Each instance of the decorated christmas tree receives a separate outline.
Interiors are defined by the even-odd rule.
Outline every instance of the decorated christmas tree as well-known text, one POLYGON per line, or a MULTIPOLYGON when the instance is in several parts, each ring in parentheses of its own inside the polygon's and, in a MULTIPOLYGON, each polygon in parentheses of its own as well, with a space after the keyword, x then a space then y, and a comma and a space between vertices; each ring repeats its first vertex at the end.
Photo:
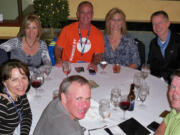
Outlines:
POLYGON ((61 28, 63 23, 66 22, 69 15, 69 7, 68 0, 34 0, 33 4, 35 13, 39 16, 40 16, 40 21, 41 19, 42 26, 47 28, 47 27, 52 29, 55 28, 61 28))

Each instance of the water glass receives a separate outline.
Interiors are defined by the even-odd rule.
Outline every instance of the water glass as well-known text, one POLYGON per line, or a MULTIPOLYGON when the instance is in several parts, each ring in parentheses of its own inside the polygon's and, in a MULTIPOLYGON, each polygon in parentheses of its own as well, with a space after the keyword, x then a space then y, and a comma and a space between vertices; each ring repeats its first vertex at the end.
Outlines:
POLYGON ((133 82, 135 86, 134 93, 135 91, 135 96, 137 97, 137 101, 138 99, 139 89, 143 82, 143 80, 141 72, 138 72, 134 74, 133 82))
POLYGON ((110 101, 106 99, 101 99, 99 102, 99 113, 102 118, 103 118, 103 122, 105 122, 105 119, 110 118, 110 113, 111 115, 110 110, 110 101))
POLYGON ((141 86, 140 88, 139 95, 138 94, 140 101, 143 102, 139 105, 142 107, 146 107, 145 106, 143 103, 146 99, 149 94, 149 87, 145 81, 141 86))
POLYGON ((59 97, 59 90, 57 89, 53 91, 53 99, 55 99, 59 97))
POLYGON ((111 94, 110 99, 112 106, 113 104, 113 109, 116 110, 118 110, 116 109, 120 106, 119 105, 120 100, 121 92, 119 88, 114 88, 111 90, 111 94))
POLYGON ((147 78, 150 73, 150 68, 149 64, 143 64, 141 70, 141 74, 144 80, 147 78))
POLYGON ((45 79, 47 80, 51 80, 51 78, 49 76, 50 73, 52 68, 50 65, 46 65, 48 66, 44 66, 42 69, 43 74, 45 79))

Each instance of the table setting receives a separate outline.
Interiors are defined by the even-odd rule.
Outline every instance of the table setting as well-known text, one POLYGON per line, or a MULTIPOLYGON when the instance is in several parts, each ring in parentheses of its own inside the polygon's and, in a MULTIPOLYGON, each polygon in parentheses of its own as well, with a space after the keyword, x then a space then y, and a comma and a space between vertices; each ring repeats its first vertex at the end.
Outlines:
MULTIPOLYGON (((148 86, 148 92, 142 93, 142 98, 141 100, 138 98, 141 90, 145 88, 135 87, 134 89, 136 97, 133 111, 128 111, 128 108, 125 112, 125 120, 124 117, 124 112, 120 106, 121 96, 129 94, 131 84, 135 82, 135 74, 141 74, 141 71, 122 66, 117 65, 119 72, 114 72, 112 64, 106 64, 106 66, 101 68, 98 64, 98 71, 94 74, 90 74, 87 68, 89 63, 74 63, 70 65, 72 71, 68 73, 68 77, 69 76, 77 74, 83 76, 90 81, 91 89, 91 105, 84 119, 79 120, 80 124, 85 130, 84 135, 107 135, 111 134, 116 135, 125 135, 126 130, 119 126, 120 125, 127 121, 127 123, 131 123, 135 122, 135 125, 140 125, 144 127, 148 132, 148 134, 153 134, 154 132, 146 127, 153 121, 160 123, 162 122, 163 118, 159 116, 164 110, 170 110, 169 104, 166 96, 168 87, 166 83, 162 80, 148 73, 147 77, 141 80, 140 85, 144 84, 143 87, 148 86), (110 107, 110 112, 109 117, 107 114, 107 118, 103 119, 99 112, 99 104, 102 99, 108 100, 110 107), (119 93, 119 97, 113 102, 117 102, 117 105, 113 104, 111 97, 113 89, 118 89, 119 93), (147 93, 146 95, 143 93, 147 93)), ((44 84, 40 87, 43 89, 39 98, 36 97, 35 89, 31 87, 30 91, 28 93, 28 98, 32 109, 33 119, 30 135, 32 134, 35 127, 43 111, 48 104, 53 98, 56 90, 56 97, 57 95, 57 91, 62 80, 67 77, 67 74, 63 72, 62 68, 53 67, 51 72, 48 80, 44 79, 44 84)))

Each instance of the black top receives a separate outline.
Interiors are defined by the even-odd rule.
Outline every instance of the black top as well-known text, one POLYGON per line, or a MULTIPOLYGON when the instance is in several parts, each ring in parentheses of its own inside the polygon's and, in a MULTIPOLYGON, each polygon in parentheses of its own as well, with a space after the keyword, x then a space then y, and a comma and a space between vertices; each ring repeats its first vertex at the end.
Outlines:
POLYGON ((162 56, 160 48, 158 44, 157 43, 157 37, 156 37, 152 40, 150 44, 150 48, 148 62, 150 64, 151 74, 156 76, 159 77, 163 77, 166 81, 170 82, 170 76, 176 69, 180 68, 180 35, 173 33, 171 33, 171 35, 169 43, 165 51, 165 57, 162 56))
POLYGON ((32 123, 32 115, 29 103, 27 98, 26 95, 18 97, 17 101, 15 101, 15 103, 19 111, 20 109, 21 113, 21 118, 22 118, 21 122, 19 120, 18 114, 12 102, 6 98, 4 96, 0 95, 0 135, 12 135, 16 127, 18 126, 19 122, 20 122, 21 126, 21 128, 20 135, 29 135, 30 128, 32 123))

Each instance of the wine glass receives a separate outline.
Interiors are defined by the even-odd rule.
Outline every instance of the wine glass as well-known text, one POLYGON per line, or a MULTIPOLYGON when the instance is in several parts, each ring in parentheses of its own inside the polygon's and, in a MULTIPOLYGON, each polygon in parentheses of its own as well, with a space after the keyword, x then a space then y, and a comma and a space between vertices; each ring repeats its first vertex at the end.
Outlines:
POLYGON ((36 91, 36 95, 34 96, 39 97, 40 97, 40 96, 39 92, 43 90, 40 90, 39 88, 43 83, 44 82, 44 78, 42 74, 37 72, 34 72, 31 77, 31 85, 36 91))
POLYGON ((46 65, 48 66, 43 66, 41 70, 43 70, 41 72, 43 73, 44 77, 44 79, 48 80, 52 80, 51 79, 49 76, 50 73, 52 68, 50 65, 46 65))
POLYGON ((106 99, 101 99, 99 102, 99 113, 102 118, 103 118, 103 122, 105 122, 105 119, 110 118, 110 101, 106 99))
POLYGON ((101 73, 103 74, 106 73, 104 70, 108 64, 108 62, 104 60, 102 61, 100 61, 100 66, 102 69, 101 73))
POLYGON ((141 86, 140 89, 139 94, 139 98, 142 103, 141 102, 140 107, 145 107, 145 105, 143 103, 146 99, 149 94, 149 87, 145 81, 141 86))
POLYGON ((122 95, 120 101, 119 106, 123 111, 123 120, 127 119, 125 117, 125 111, 129 109, 130 105, 130 101, 129 100, 128 95, 122 95))
POLYGON ((150 69, 149 64, 143 64, 141 69, 141 73, 144 80, 147 78, 150 73, 150 69))
POLYGON ((120 106, 119 105, 121 93, 119 88, 113 88, 111 91, 111 95, 110 100, 113 106, 113 109, 116 110, 118 109, 116 108, 120 106))
POLYGON ((71 71, 71 63, 68 61, 63 61, 62 67, 63 71, 66 75, 68 78, 68 75, 71 71))

